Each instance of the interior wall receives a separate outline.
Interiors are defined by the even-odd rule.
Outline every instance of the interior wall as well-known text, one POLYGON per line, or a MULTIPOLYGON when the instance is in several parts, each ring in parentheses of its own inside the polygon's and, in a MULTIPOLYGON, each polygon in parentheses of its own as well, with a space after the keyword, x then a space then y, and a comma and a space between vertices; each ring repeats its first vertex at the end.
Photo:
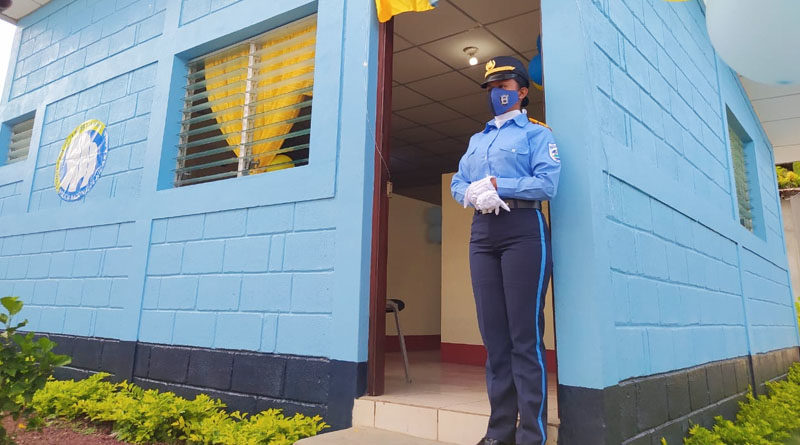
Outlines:
MULTIPOLYGON (((470 277, 468 250, 471 223, 474 210, 464 208, 450 196, 450 183, 454 173, 442 174, 442 202, 441 293, 442 297, 441 310, 441 334, 443 343, 474 345, 482 345, 478 324, 470 277)), ((545 308, 545 345, 548 350, 555 349, 552 302, 553 301, 552 284, 548 289, 545 308)))
POLYGON ((450 183, 454 173, 442 174, 442 255, 441 274, 442 316, 441 320, 442 342, 447 343, 475 345, 482 345, 478 324, 470 277, 468 250, 471 223, 473 210, 464 208, 454 200, 450 194, 450 183))
MULTIPOLYGON (((387 297, 401 299, 406 303, 406 307, 400 314, 400 322, 404 335, 436 335, 440 334, 441 244, 428 240, 428 222, 426 215, 429 210, 439 206, 393 193, 389 201, 387 284, 387 297)), ((386 325, 386 335, 397 335, 393 314, 387 314, 386 325)))
POLYGON ((394 193, 439 206, 441 206, 441 184, 437 182, 437 183, 430 185, 409 186, 397 187, 394 188, 394 193))
POLYGON ((781 200, 781 206, 783 217, 784 232, 787 256, 790 273, 792 290, 795 297, 800 289, 800 195, 795 195, 790 198, 781 200))

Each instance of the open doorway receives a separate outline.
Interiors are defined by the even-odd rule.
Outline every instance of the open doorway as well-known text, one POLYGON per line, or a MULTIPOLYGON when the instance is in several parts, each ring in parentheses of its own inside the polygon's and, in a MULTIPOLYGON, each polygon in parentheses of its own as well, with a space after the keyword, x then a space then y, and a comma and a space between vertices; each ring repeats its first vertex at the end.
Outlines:
MULTIPOLYGON (((441 423, 441 409, 476 416, 472 430, 459 421, 460 431, 442 434, 442 424, 436 439, 467 443, 486 424, 479 421, 489 410, 484 377, 485 350, 480 337, 469 275, 468 244, 472 210, 463 208, 451 198, 449 184, 472 134, 481 131, 492 117, 485 92, 480 86, 488 59, 509 54, 527 63, 538 54, 537 41, 541 28, 540 0, 440 0, 435 11, 399 15, 382 32, 383 66, 393 68, 382 76, 389 100, 378 115, 383 124, 382 165, 376 169, 376 240, 383 240, 386 251, 383 266, 373 260, 373 296, 370 347, 370 395, 365 400, 380 403, 394 403, 433 409, 441 423), (383 314, 384 298, 402 300, 405 307, 399 317, 408 353, 411 382, 407 382, 394 314, 383 314), (391 186, 381 191, 384 181, 391 186), (385 269, 385 286, 380 280, 385 269), (469 63, 473 54, 478 63, 469 63)), ((551 285, 547 294, 545 343, 548 357, 549 423, 557 425, 555 345, 551 285)), ((528 116, 545 123, 544 93, 531 85, 528 104, 528 116)), ((381 428, 377 413, 373 410, 373 425, 381 428)))

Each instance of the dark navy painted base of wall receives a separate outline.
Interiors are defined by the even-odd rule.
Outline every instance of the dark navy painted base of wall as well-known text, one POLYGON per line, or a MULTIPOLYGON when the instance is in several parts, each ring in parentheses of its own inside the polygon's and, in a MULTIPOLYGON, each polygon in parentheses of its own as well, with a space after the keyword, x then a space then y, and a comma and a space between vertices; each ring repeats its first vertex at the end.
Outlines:
POLYGON ((714 424, 713 417, 719 415, 732 420, 738 410, 738 402, 744 399, 749 385, 762 395, 765 390, 764 382, 784 378, 791 363, 800 360, 800 349, 793 347, 760 354, 708 363, 694 367, 671 372, 626 380, 617 385, 600 390, 562 385, 558 386, 558 400, 560 423, 558 443, 564 445, 659 445, 661 437, 665 437, 670 445, 682 444, 691 423, 708 427, 714 424))
POLYGON ((134 358, 136 347, 136 342, 110 339, 92 338, 64 335, 48 334, 47 336, 57 344, 54 352, 68 355, 73 359, 69 366, 58 368, 54 371, 54 377, 61 380, 68 379, 81 379, 100 371, 104 371, 113 375, 109 379, 113 381, 131 380, 134 363, 134 358))
POLYGON ((287 416, 296 413, 321 416, 335 429, 350 427, 354 399, 366 393, 366 364, 308 357, 290 356, 241 351, 186 347, 50 334, 50 338, 58 344, 56 352, 70 355, 73 359, 70 365, 56 370, 55 377, 59 379, 80 379, 100 371, 112 373, 114 381, 129 380, 143 387, 173 392, 189 399, 201 393, 220 399, 232 410, 254 413, 271 408, 282 408, 287 416))

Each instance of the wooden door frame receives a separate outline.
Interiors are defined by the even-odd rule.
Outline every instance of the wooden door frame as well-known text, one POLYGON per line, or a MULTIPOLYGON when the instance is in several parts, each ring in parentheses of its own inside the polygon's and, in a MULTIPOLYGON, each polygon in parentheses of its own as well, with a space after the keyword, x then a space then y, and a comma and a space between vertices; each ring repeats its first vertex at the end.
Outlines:
POLYGON ((388 200, 390 171, 389 167, 392 89, 393 35, 394 20, 379 24, 377 97, 376 116, 376 136, 375 141, 372 234, 370 274, 369 326, 367 383, 368 395, 380 395, 384 393, 385 373, 385 349, 387 273, 388 231, 388 200))

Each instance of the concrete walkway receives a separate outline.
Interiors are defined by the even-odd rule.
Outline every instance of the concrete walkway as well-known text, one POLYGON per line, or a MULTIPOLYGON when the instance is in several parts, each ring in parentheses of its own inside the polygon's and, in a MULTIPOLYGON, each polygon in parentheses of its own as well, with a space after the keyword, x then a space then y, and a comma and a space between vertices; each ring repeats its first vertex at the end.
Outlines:
POLYGON ((365 427, 356 427, 348 429, 327 433, 298 441, 297 445, 429 445, 444 444, 445 442, 432 441, 403 434, 388 431, 365 427))

